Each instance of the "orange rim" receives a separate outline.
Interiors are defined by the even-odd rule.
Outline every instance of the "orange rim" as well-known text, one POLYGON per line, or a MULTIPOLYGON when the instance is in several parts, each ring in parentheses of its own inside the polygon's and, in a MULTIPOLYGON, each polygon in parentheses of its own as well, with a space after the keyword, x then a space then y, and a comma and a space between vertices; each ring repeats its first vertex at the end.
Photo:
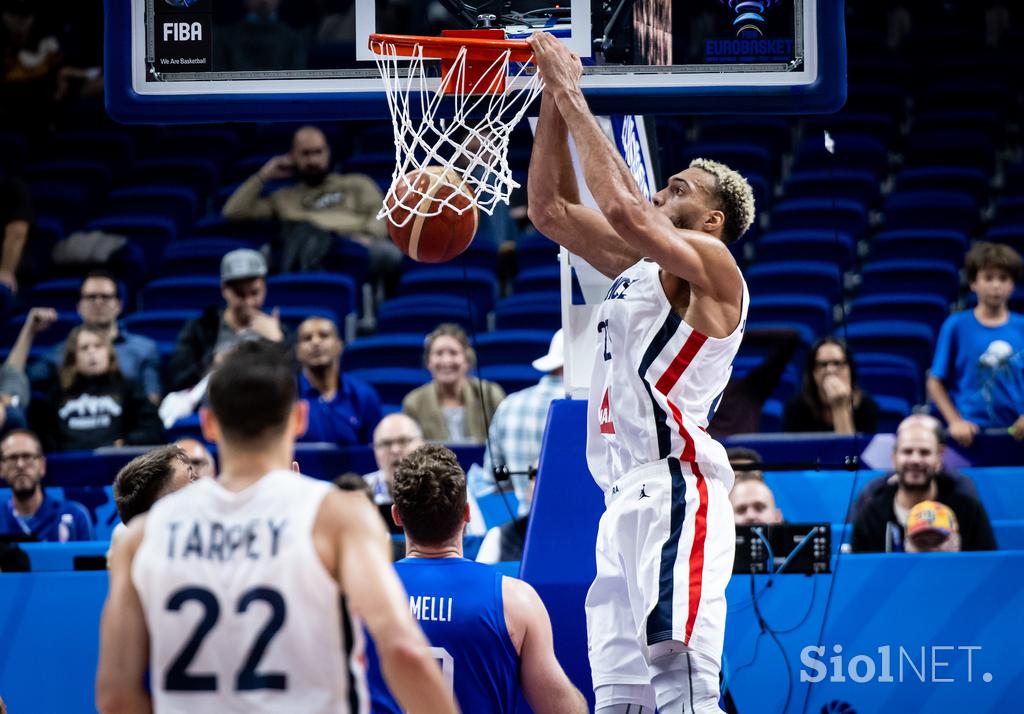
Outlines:
POLYGON ((533 51, 529 44, 522 40, 500 40, 459 37, 444 37, 378 34, 369 35, 369 49, 377 54, 386 54, 381 51, 385 45, 394 45, 397 56, 408 57, 414 56, 416 47, 421 45, 424 58, 452 60, 456 58, 464 46, 467 51, 467 57, 471 59, 492 60, 496 58, 507 50, 511 50, 510 61, 524 63, 533 61, 533 51))

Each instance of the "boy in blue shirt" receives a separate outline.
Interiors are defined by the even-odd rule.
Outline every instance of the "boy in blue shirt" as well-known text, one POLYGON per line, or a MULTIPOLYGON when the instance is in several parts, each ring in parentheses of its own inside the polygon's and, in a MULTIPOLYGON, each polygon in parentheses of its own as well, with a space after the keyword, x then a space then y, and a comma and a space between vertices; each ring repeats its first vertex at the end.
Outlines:
POLYGON ((927 384, 929 395, 947 422, 950 436, 963 446, 969 446, 980 429, 1008 429, 1017 440, 1024 439, 1024 316, 1010 311, 1007 305, 1023 269, 1021 258, 1010 246, 980 242, 968 252, 965 263, 971 290, 977 295, 978 303, 974 309, 956 313, 947 318, 940 331, 927 384))
POLYGON ((22 534, 39 540, 60 542, 89 540, 93 537, 91 517, 83 506, 75 501, 63 501, 47 497, 41 485, 46 465, 40 442, 33 432, 18 428, 7 434, 0 443, 0 475, 12 491, 12 496, 0 508, 0 535, 22 534))

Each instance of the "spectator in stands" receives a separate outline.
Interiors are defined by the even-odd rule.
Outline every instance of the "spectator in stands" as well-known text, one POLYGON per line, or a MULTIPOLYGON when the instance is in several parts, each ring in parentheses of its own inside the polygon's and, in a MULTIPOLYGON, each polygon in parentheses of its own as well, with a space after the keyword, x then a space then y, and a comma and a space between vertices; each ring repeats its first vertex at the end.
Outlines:
POLYGON ((934 429, 922 423, 911 423, 898 431, 893 459, 897 482, 889 483, 863 506, 853 520, 852 549, 856 552, 891 552, 904 550, 905 530, 911 509, 923 501, 937 501, 951 508, 958 515, 963 550, 994 550, 996 546, 994 534, 985 509, 978 500, 959 491, 954 481, 941 473, 943 446, 934 429))
POLYGON ((411 391, 403 401, 403 411, 419 423, 425 439, 455 443, 485 443, 488 425, 493 419, 494 413, 506 394, 498 384, 468 376, 469 370, 475 365, 475 355, 462 328, 453 323, 444 323, 428 335, 425 341, 425 364, 432 377, 432 381, 411 391))
POLYGON ((392 504, 392 492, 395 466, 406 456, 424 443, 422 431, 417 423, 406 414, 396 413, 384 417, 374 430, 373 441, 374 455, 379 469, 363 476, 372 490, 376 504, 392 504))
MULTIPOLYGON (((856 516, 865 506, 869 502, 890 484, 898 484, 898 475, 893 473, 872 479, 861 490, 847 520, 852 522, 856 520, 856 516)), ((937 442, 944 445, 946 438, 946 434, 941 422, 936 418, 927 414, 912 414, 901 421, 897 428, 897 435, 905 429, 916 426, 932 430, 935 434, 937 442)), ((975 499, 978 498, 976 487, 970 478, 954 470, 949 469, 942 463, 937 477, 952 480, 956 492, 975 499)))
POLYGON ((1007 245, 980 242, 967 253, 965 264, 971 290, 977 295, 978 303, 974 309, 962 311, 947 318, 940 331, 927 384, 929 396, 947 422, 950 435, 961 445, 969 446, 980 429, 1008 429, 1017 440, 1024 439, 1024 316, 1010 311, 1007 305, 1023 269, 1021 257, 1007 245))
MULTIPOLYGON (((154 404, 159 404, 162 394, 159 351, 155 342, 147 337, 130 333, 118 323, 123 306, 119 293, 118 283, 112 275, 104 271, 92 271, 86 276, 81 285, 77 311, 84 324, 106 333, 113 344, 122 374, 127 378, 141 382, 146 394, 154 404)), ((59 367, 64 355, 64 344, 62 341, 48 353, 47 358, 55 372, 59 367)))
POLYGON ((242 340, 260 338, 275 342, 287 340, 287 330, 280 322, 275 311, 268 315, 263 309, 266 293, 267 264, 259 252, 248 249, 237 249, 226 254, 221 261, 221 291, 226 306, 210 306, 198 317, 186 323, 178 337, 176 347, 168 368, 171 391, 187 390, 195 385, 207 374, 216 357, 242 340))
MULTIPOLYGON (((514 712, 520 694, 537 714, 582 714, 588 711, 584 696, 571 684, 554 655, 549 615, 536 592, 526 583, 487 566, 463 559, 463 534, 470 517, 465 475, 454 454, 442 445, 425 445, 415 450, 396 467, 392 516, 406 531, 406 556, 394 566, 409 596, 414 613, 432 646, 440 648, 458 663, 459 675, 454 678, 453 691, 463 712, 514 712), (436 603, 438 608, 432 616, 420 602, 436 603)), ((375 653, 369 650, 368 682, 373 701, 387 711, 395 711, 393 698, 384 684, 375 653)))
POLYGON ((23 535, 33 537, 41 541, 71 541, 92 540, 93 534, 91 518, 85 508, 77 502, 60 500, 47 496, 41 484, 46 474, 46 461, 40 441, 32 431, 20 429, 8 433, 0 443, 0 475, 12 491, 11 498, 0 511, 0 535, 23 535))
POLYGON ((139 382, 125 377, 120 370, 116 353, 107 333, 87 325, 81 325, 72 331, 67 341, 60 371, 47 397, 32 402, 30 419, 49 450, 93 449, 108 446, 159 444, 163 441, 163 430, 154 404, 147 399, 139 382))
POLYGON ((278 16, 281 0, 243 0, 245 15, 241 20, 215 31, 213 70, 226 72, 268 70, 273 71, 306 69, 307 63, 306 40, 303 32, 291 27, 278 16))
POLYGON ((281 223, 281 241, 272 250, 274 272, 300 272, 326 268, 345 268, 333 254, 337 241, 352 240, 369 250, 371 275, 384 279, 392 287, 401 271, 402 254, 388 238, 385 222, 375 218, 385 199, 380 189, 370 177, 360 174, 341 174, 331 171, 330 149, 322 130, 307 125, 296 131, 290 153, 273 157, 258 172, 243 183, 223 206, 223 216, 229 220, 275 220, 281 223), (280 188, 264 198, 260 194, 267 182, 298 178, 297 184, 280 188))
POLYGON ((961 539, 957 519, 953 511, 943 504, 935 501, 924 501, 914 506, 908 517, 905 552, 961 552, 961 539))
POLYGON ((25 374, 6 363, 0 367, 0 436, 14 429, 27 428, 25 409, 29 402, 30 396, 30 386, 25 374))
POLYGON ((773 346, 771 353, 756 367, 740 378, 733 374, 728 383, 708 428, 709 433, 719 440, 737 433, 756 433, 760 431, 760 421, 764 404, 774 393, 789 363, 800 344, 800 332, 792 329, 755 329, 745 331, 743 338, 744 345, 757 341, 769 340, 773 346))
POLYGON ((20 179, 0 177, 0 242, 0 284, 12 294, 18 293, 18 282, 17 275, 30 226, 34 219, 29 187, 20 179))
POLYGON ((564 353, 564 332, 560 329, 552 337, 547 354, 533 361, 531 366, 545 374, 538 384, 510 395, 499 404, 490 425, 489 436, 484 456, 483 470, 488 483, 474 485, 472 490, 475 498, 494 490, 496 476, 495 469, 505 467, 511 479, 519 504, 519 515, 525 515, 529 510, 532 491, 532 479, 529 472, 538 465, 547 417, 551 402, 566 395, 563 381, 564 353))
POLYGON ((734 468, 736 481, 745 480, 754 480, 763 481, 763 470, 757 469, 741 468, 737 470, 737 466, 745 466, 749 464, 760 464, 764 462, 759 452, 753 449, 744 447, 733 447, 726 450, 730 465, 734 468))
POLYGON ((776 507, 774 496, 772 491, 762 479, 747 477, 737 479, 729 496, 734 511, 735 523, 739 525, 774 524, 783 522, 783 512, 776 507))
POLYGON ((783 430, 789 432, 833 432, 837 434, 872 433, 876 432, 879 410, 877 403, 866 393, 857 386, 855 365, 852 356, 840 341, 832 337, 826 337, 817 341, 810 349, 802 378, 801 391, 786 404, 783 419, 783 430))
POLYGON ((211 453, 203 443, 193 438, 182 438, 175 442, 175 445, 183 450, 193 470, 199 478, 217 478, 217 465, 211 453))
POLYGON ((309 403, 308 428, 301 441, 330 442, 343 446, 371 443, 373 431, 382 417, 380 399, 375 389, 364 381, 341 372, 340 361, 344 345, 338 334, 337 326, 330 320, 320 317, 310 317, 301 323, 297 331, 296 355, 301 368, 298 379, 298 395, 309 403))

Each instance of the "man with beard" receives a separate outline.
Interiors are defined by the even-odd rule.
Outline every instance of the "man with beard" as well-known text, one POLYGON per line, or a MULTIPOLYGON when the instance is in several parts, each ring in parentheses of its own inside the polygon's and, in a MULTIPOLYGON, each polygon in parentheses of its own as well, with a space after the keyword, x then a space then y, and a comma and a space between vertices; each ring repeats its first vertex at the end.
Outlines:
POLYGON ((997 546, 988 516, 978 499, 958 489, 955 481, 941 471, 943 446, 935 430, 924 423, 911 423, 898 430, 893 459, 896 481, 888 484, 860 508, 853 522, 852 548, 854 552, 897 552, 905 550, 905 530, 914 506, 926 501, 935 501, 948 507, 957 515, 963 551, 994 550, 997 546))
POLYGON ((230 221, 257 220, 275 220, 281 223, 281 241, 272 249, 274 272, 296 272, 345 267, 331 263, 340 241, 351 240, 365 247, 369 252, 371 274, 393 277, 401 266, 401 252, 388 240, 385 222, 376 217, 383 203, 383 194, 372 178, 359 174, 339 174, 331 171, 331 152, 322 130, 306 125, 295 132, 291 152, 272 158, 255 174, 239 186, 223 207, 223 216, 230 221), (276 189, 267 196, 261 195, 268 183, 297 179, 295 184, 276 189))
POLYGON ((298 380, 298 393, 309 405, 308 429, 300 440, 310 442, 331 442, 341 446, 369 444, 375 427, 382 417, 380 398, 372 386, 355 377, 341 374, 340 359, 344 346, 334 323, 323 317, 311 317, 302 322, 297 331, 296 356, 301 368, 298 380))
POLYGON ((11 498, 0 507, 0 535, 23 535, 43 541, 62 542, 92 540, 92 522, 85 508, 77 502, 57 500, 46 495, 41 485, 46 471, 46 462, 39 439, 29 430, 19 429, 9 432, 0 444, 0 475, 13 492, 11 498))
POLYGON ((272 342, 286 341, 289 337, 286 327, 281 324, 275 311, 270 314, 262 311, 267 291, 266 280, 267 268, 265 260, 259 252, 249 249, 237 249, 226 254, 221 261, 221 290, 226 306, 211 305, 198 317, 187 322, 180 333, 168 368, 171 391, 185 390, 194 386, 204 377, 214 363, 240 342, 253 339, 262 339, 272 342))

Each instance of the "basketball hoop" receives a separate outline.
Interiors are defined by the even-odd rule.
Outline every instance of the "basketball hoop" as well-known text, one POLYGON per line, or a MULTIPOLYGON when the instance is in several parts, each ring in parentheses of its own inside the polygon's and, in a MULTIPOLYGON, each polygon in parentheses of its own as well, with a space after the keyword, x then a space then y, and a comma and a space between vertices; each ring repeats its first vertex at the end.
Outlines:
POLYGON ((378 214, 400 228, 417 216, 436 216, 446 209, 461 214, 475 206, 491 215, 498 201, 506 202, 519 183, 513 179, 507 156, 512 131, 543 87, 539 73, 526 71, 534 55, 527 42, 504 40, 504 30, 445 31, 442 37, 406 36, 371 34, 368 41, 381 74, 394 127, 396 166, 384 205, 378 214), (428 167, 441 167, 440 180, 452 189, 447 200, 410 201, 411 196, 421 192, 405 177, 428 167), (433 87, 429 75, 435 60, 442 60, 441 75, 433 87), (398 189, 405 203, 392 200, 398 189), (399 65, 408 60, 407 70, 399 65), (450 112, 450 120, 441 116, 450 112))

